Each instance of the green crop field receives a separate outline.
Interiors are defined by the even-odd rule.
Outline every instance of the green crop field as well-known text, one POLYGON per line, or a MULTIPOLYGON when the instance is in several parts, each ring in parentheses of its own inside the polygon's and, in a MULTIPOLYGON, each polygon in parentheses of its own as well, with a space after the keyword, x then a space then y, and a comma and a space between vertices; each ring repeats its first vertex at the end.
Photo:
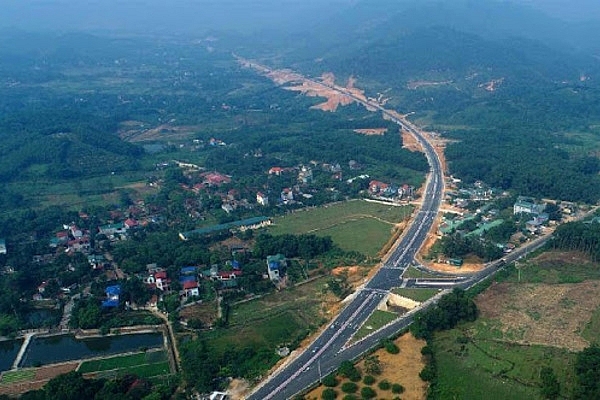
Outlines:
POLYGON ((35 376, 35 371, 32 369, 27 369, 25 370, 7 371, 3 373, 0 382, 0 384, 10 384, 18 382, 28 381, 32 380, 35 376))
POLYGON ((410 216, 412 210, 411 206, 397 207, 358 200, 338 203, 332 205, 316 208, 303 210, 283 216, 275 218, 273 227, 268 228, 271 234, 301 234, 312 233, 323 236, 331 236, 332 240, 344 250, 355 250, 369 256, 375 256, 390 238, 395 224, 410 216))
POLYGON ((143 367, 141 370, 146 371, 163 370, 166 363, 166 371, 159 374, 168 373, 169 368, 165 351, 150 351, 148 352, 138 353, 86 361, 81 364, 78 371, 84 373, 103 371, 115 371, 118 373, 125 372, 133 372, 143 367))

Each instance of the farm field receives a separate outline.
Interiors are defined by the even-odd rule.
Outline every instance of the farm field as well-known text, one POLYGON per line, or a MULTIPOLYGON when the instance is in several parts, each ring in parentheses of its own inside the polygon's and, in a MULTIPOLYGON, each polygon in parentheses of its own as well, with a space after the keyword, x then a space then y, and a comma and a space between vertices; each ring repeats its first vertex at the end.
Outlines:
POLYGON ((476 321, 435 335, 433 343, 438 369, 438 385, 441 398, 483 399, 494 393, 494 399, 538 398, 540 390, 540 370, 544 367, 552 367, 560 384, 561 397, 571 398, 575 378, 574 369, 575 353, 596 342, 600 331, 600 282, 598 278, 599 264, 591 262, 580 254, 548 251, 519 265, 520 273, 515 267, 508 270, 508 275, 495 282, 475 299, 481 314, 476 321))
POLYGON ((17 371, 8 371, 4 373, 0 382, 0 395, 8 395, 13 396, 21 394, 31 390, 41 389, 49 380, 59 375, 75 370, 78 365, 77 361, 51 365, 35 368, 22 369, 17 371))
POLYGON ((163 350, 159 351, 151 351, 94 360, 84 361, 77 370, 82 373, 90 373, 104 371, 110 371, 116 373, 134 373, 140 376, 147 377, 168 374, 170 373, 166 353, 163 350))
POLYGON ((301 234, 311 233, 323 236, 331 236, 332 240, 344 250, 355 250, 374 258, 389 239, 395 226, 410 216, 413 208, 409 206, 397 207, 357 200, 333 204, 328 206, 303 210, 274 219, 274 225, 268 229, 273 234, 301 234))

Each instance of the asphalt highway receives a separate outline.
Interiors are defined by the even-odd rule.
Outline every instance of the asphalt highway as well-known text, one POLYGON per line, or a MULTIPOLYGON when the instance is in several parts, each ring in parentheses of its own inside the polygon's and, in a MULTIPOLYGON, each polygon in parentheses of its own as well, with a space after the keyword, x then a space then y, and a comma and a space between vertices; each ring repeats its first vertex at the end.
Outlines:
POLYGON ((348 300, 346 305, 338 315, 301 354, 292 359, 264 381, 248 398, 253 400, 288 399, 319 381, 322 377, 336 370, 342 361, 354 359, 375 345, 382 339, 392 335, 412 322, 413 314, 409 313, 361 341, 348 345, 349 340, 385 298, 391 289, 397 287, 432 287, 447 288, 450 284, 444 281, 426 283, 422 280, 403 280, 402 275, 407 267, 412 263, 415 255, 424 242, 438 212, 443 195, 444 181, 441 163, 432 146, 415 126, 404 119, 400 120, 377 104, 355 99, 364 105, 377 108, 385 115, 411 133, 423 147, 430 166, 430 170, 420 210, 415 214, 413 221, 401 237, 390 254, 374 276, 348 300))

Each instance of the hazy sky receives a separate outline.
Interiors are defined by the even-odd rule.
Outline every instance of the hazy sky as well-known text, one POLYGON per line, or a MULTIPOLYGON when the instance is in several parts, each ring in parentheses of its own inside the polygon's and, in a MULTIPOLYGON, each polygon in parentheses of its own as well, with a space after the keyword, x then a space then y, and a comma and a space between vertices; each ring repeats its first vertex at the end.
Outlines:
MULTIPOLYGON (((355 3, 360 0, 0 0, 0 27, 14 27, 30 30, 59 30, 63 31, 84 30, 98 31, 103 30, 138 32, 202 32, 208 29, 236 29, 244 31, 267 27, 296 29, 311 19, 326 18, 344 5, 355 3)), ((573 20, 594 19, 600 20, 600 0, 510 0, 519 3, 523 3, 542 10, 556 17, 573 20)))

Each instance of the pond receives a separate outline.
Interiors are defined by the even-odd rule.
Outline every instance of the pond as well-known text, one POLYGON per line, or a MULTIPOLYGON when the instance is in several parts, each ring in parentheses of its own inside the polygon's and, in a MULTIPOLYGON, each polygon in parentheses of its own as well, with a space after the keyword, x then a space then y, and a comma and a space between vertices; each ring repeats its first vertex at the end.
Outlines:
POLYGON ((37 337, 32 340, 24 356, 18 367, 30 367, 62 362, 93 357, 123 353, 127 352, 160 347, 163 345, 163 336, 159 333, 148 333, 146 334, 135 334, 97 337, 82 339, 77 339, 72 335, 62 335, 47 337, 37 337))
POLYGON ((10 370, 15 359, 23 342, 23 339, 17 339, 11 340, 0 341, 0 372, 10 370))

